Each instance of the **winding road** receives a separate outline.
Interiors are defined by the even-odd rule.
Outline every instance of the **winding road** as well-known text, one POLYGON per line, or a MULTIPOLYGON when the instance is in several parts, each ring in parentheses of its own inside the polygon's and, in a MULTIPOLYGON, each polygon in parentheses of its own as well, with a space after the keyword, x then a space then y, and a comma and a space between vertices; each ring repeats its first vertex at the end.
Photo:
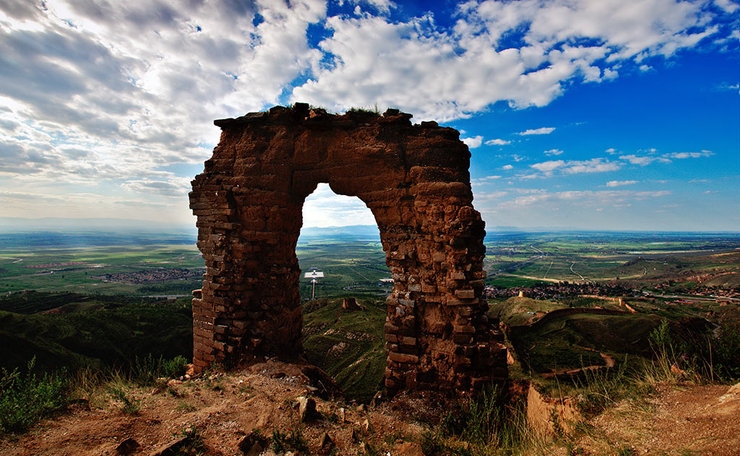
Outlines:
POLYGON ((580 274, 576 272, 573 268, 573 267, 575 264, 575 262, 572 262, 570 266, 570 270, 573 274, 578 276, 582 281, 583 281, 587 280, 580 274))
POLYGON ((540 374, 544 378, 552 378, 559 375, 567 375, 571 376, 579 373, 585 371, 593 371, 605 368, 607 369, 611 368, 615 366, 615 360, 609 354, 599 353, 606 365, 598 365, 586 366, 581 368, 573 369, 561 369, 555 370, 555 369, 550 372, 540 374))

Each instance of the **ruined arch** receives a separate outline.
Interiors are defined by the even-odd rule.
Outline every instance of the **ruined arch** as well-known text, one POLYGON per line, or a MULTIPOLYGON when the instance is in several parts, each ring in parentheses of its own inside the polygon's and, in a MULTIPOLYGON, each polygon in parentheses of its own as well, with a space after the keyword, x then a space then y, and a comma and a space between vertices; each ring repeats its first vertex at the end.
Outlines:
POLYGON ((485 316, 488 307, 484 297, 484 223, 473 206, 469 174, 469 152, 456 130, 428 122, 412 126, 411 115, 388 109, 383 115, 355 110, 339 116, 298 103, 292 108, 279 107, 233 119, 214 121, 222 130, 220 141, 202 174, 195 177, 189 205, 197 217, 198 245, 207 264, 203 284, 193 300, 194 330, 194 364, 202 369, 215 362, 231 365, 247 364, 271 355, 292 360, 302 353, 301 338, 302 317, 298 282, 300 273, 295 249, 302 224, 302 204, 320 183, 328 183, 334 193, 359 197, 375 216, 387 264, 396 283, 388 299, 385 332, 387 355, 385 386, 391 394, 402 389, 466 390, 507 376, 505 352, 497 326, 485 316))

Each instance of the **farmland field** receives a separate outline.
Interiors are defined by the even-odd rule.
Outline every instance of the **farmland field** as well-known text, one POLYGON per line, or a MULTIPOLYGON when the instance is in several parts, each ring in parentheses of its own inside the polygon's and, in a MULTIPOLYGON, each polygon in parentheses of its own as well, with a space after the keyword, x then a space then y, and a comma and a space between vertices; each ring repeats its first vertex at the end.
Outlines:
POLYGON ((125 239, 128 243, 117 245, 104 245, 109 239, 100 236, 94 241, 102 244, 74 244, 63 237, 61 245, 51 244, 47 241, 22 246, 17 242, 0 244, 0 293, 24 290, 53 291, 105 294, 160 295, 189 295, 193 289, 199 288, 204 268, 200 253, 193 244, 172 243, 173 239, 141 239, 142 243, 133 243, 134 235, 125 239))
MULTIPOLYGON (((626 280, 647 284, 672 276, 674 282, 684 276, 715 272, 719 268, 727 274, 713 276, 716 285, 740 286, 740 234, 666 233, 490 233, 485 240, 487 253, 484 264, 488 273, 487 284, 506 288, 564 281, 575 282, 626 280)), ((147 296, 188 296, 193 289, 200 288, 204 264, 193 235, 137 233, 19 233, 0 235, 0 293, 26 290, 147 296)), ((390 278, 377 230, 312 229, 301 235, 296 251, 302 271, 318 268, 326 276, 316 284, 316 298, 361 295, 381 297, 389 292, 391 285, 380 280, 390 278)), ((300 283, 303 299, 311 298, 311 280, 302 278, 300 283)))
MULTIPOLYGON (((490 314, 506 324, 522 370, 533 376, 589 365, 604 365, 605 356, 615 359, 629 355, 631 361, 650 355, 649 335, 665 319, 689 347, 718 334, 727 336, 724 342, 726 372, 740 373, 740 362, 735 362, 740 343, 740 234, 640 233, 493 233, 487 235, 486 280, 490 314)), ((19 366, 32 356, 51 367, 100 363, 107 359, 121 364, 147 353, 190 356, 192 333, 189 298, 193 289, 201 288, 204 265, 193 234, 111 233, 0 233, 0 337, 4 366, 19 366)), ((299 286, 304 305, 304 341, 307 358, 329 372, 358 399, 371 397, 384 371, 383 323, 385 318, 385 298, 392 288, 377 228, 304 230, 295 249, 303 273, 315 268, 325 274, 312 289, 311 280, 301 276, 299 286), (347 313, 340 304, 343 297, 355 297, 366 310, 347 313)), ((723 346, 712 346, 714 356, 723 346)))
MULTIPOLYGON (((315 297, 322 298, 362 295, 384 298, 390 291, 392 284, 380 280, 390 278, 390 272, 385 263, 385 257, 377 232, 371 234, 330 236, 319 234, 300 237, 296 251, 301 268, 305 272, 315 267, 326 276, 316 284, 315 297)), ((311 297, 311 280, 302 278, 300 283, 301 295, 305 300, 311 297)))
POLYGON ((485 261, 489 284, 507 286, 520 282, 525 286, 538 282, 573 281, 577 282, 622 279, 646 279, 687 269, 705 270, 728 262, 737 264, 737 260, 722 254, 737 255, 740 250, 740 237, 737 233, 723 234, 693 233, 629 233, 564 232, 560 233, 490 233, 486 239, 487 254, 485 261))

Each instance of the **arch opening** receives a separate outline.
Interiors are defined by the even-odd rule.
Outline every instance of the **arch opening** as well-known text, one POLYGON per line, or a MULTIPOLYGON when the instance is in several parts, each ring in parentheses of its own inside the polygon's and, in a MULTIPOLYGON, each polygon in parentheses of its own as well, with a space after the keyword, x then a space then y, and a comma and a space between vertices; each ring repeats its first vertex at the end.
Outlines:
POLYGON ((306 198, 303 208, 303 227, 295 250, 301 268, 300 289, 302 304, 302 346, 305 359, 328 373, 336 382, 347 400, 369 401, 382 388, 386 358, 383 328, 386 317, 386 299, 392 288, 378 229, 372 214, 359 198, 335 194, 327 184, 319 184, 316 190, 306 198))
POLYGON ((359 198, 335 194, 327 184, 319 184, 316 190, 306 198, 303 207, 303 223, 296 250, 302 273, 300 288, 302 301, 306 301, 312 298, 336 298, 349 297, 353 294, 360 294, 364 297, 383 298, 390 292, 389 284, 390 272, 385 263, 385 256, 382 249, 378 228, 372 213, 359 198), (318 271, 324 277, 314 277, 312 270, 318 271))

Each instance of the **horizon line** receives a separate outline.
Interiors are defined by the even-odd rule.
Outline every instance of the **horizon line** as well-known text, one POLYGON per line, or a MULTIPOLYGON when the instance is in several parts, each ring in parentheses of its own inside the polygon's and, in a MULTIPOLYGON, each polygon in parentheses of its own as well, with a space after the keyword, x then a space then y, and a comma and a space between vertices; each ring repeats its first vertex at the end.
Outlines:
MULTIPOLYGON (((26 218, 16 217, 0 217, 0 230, 7 234, 14 233, 23 233, 54 230, 53 231, 80 230, 101 232, 112 231, 154 231, 179 230, 197 231, 196 223, 190 224, 135 219, 101 218, 76 218, 54 217, 26 218)), ((486 234, 509 232, 535 233, 540 232, 556 232, 560 233, 577 232, 622 233, 691 233, 714 234, 727 234, 740 235, 740 230, 656 229, 618 229, 567 227, 549 227, 537 226, 529 227, 501 225, 497 226, 486 227, 486 234)), ((302 226, 301 230, 305 229, 316 230, 349 230, 366 229, 371 227, 378 229, 378 225, 370 224, 353 225, 302 226)))

